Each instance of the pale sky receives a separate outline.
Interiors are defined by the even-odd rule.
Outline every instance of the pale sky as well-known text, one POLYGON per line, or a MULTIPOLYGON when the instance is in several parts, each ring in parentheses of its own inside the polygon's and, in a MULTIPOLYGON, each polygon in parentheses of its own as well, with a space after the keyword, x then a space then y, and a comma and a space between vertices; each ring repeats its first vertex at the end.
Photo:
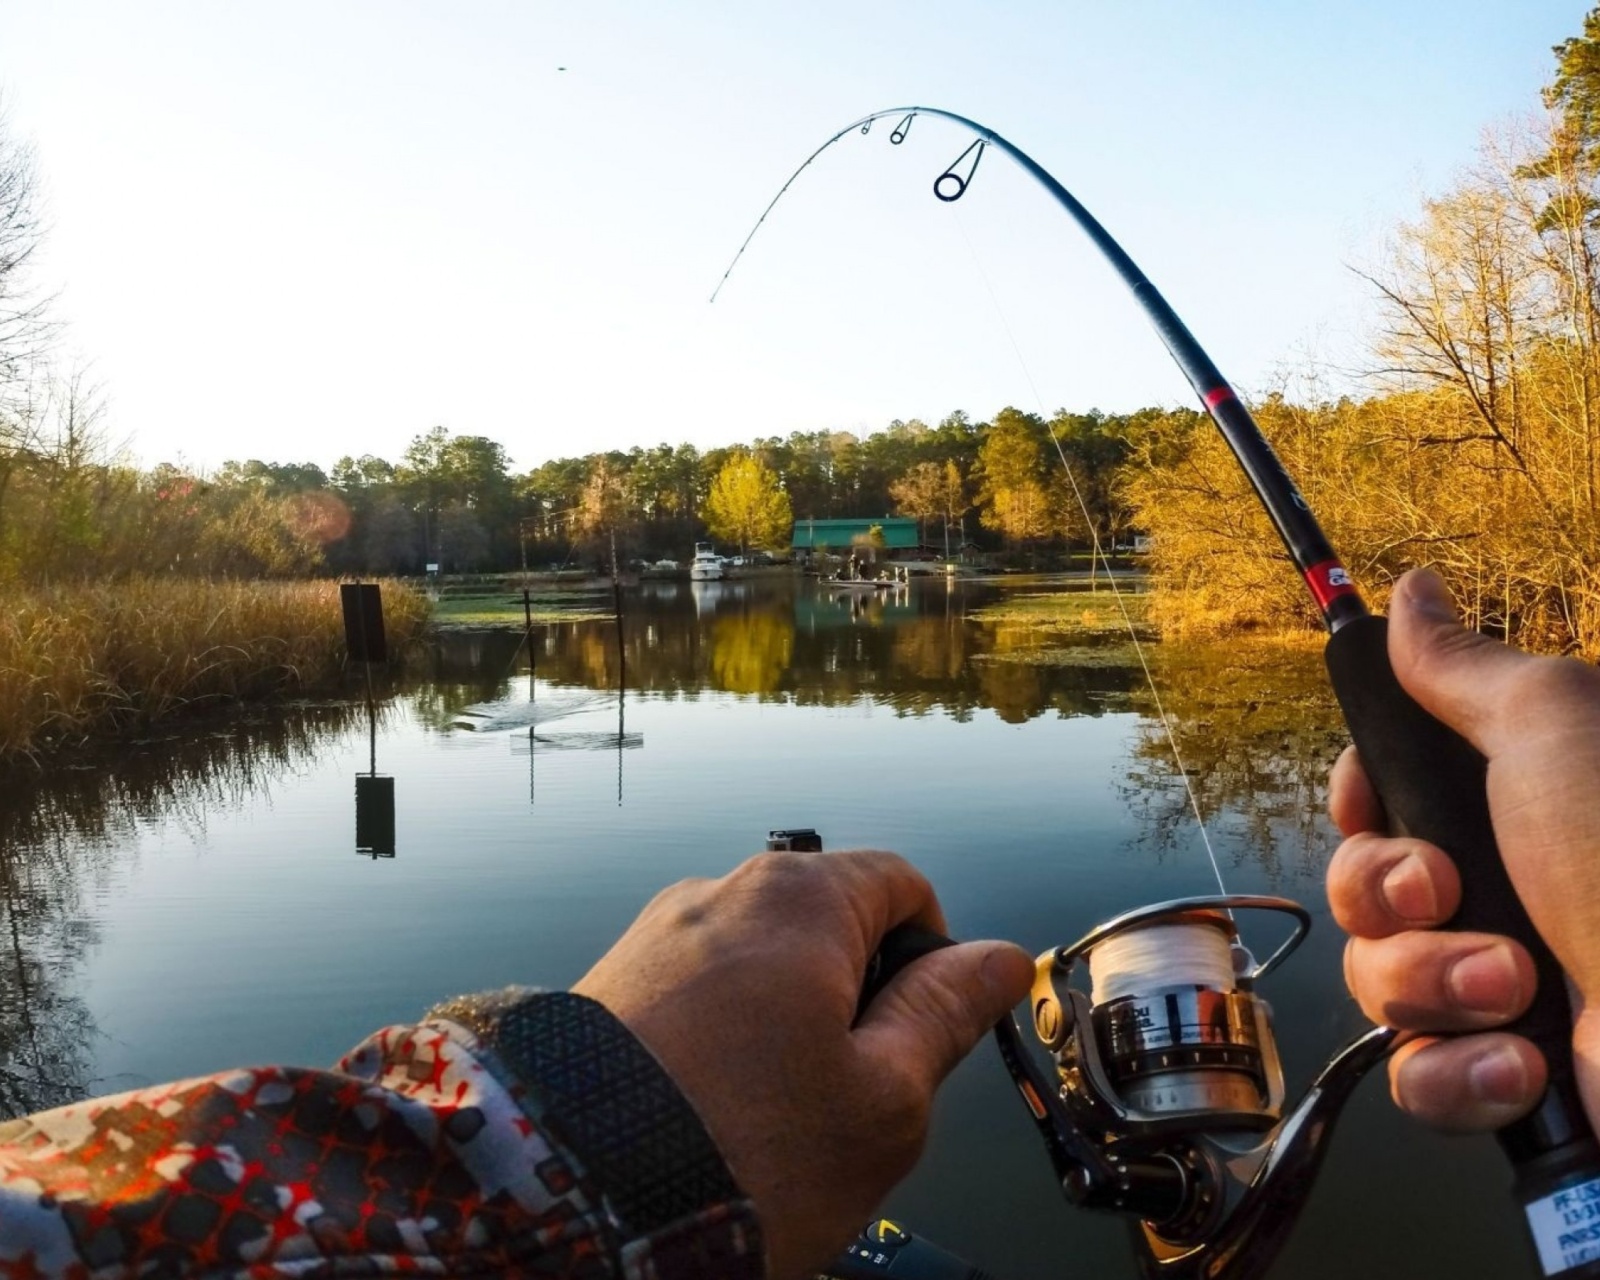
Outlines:
POLYGON ((706 300, 754 219, 795 166, 841 125, 878 108, 920 103, 970 115, 1029 152, 1085 202, 1138 261, 1238 387, 1264 391, 1309 353, 1341 367, 1357 362, 1369 296, 1348 265, 1374 262, 1389 231, 1469 161, 1482 128, 1534 108, 1558 39, 1577 32, 1587 5, 1576 0, 1037 0, 979 5, 933 0, 773 3, 472 2, 0 0, 0 84, 12 127, 37 147, 51 234, 37 274, 109 397, 111 431, 141 459, 213 467, 228 457, 330 463, 344 453, 394 457, 432 425, 500 440, 521 470, 552 457, 686 440, 702 447, 819 428, 871 431, 897 417, 988 416, 1001 406, 1116 410, 1189 403, 1189 392, 1130 300, 1045 195, 992 150, 962 202, 940 205, 930 184, 969 139, 926 117, 894 148, 885 125, 837 144, 788 193, 714 307, 706 300))

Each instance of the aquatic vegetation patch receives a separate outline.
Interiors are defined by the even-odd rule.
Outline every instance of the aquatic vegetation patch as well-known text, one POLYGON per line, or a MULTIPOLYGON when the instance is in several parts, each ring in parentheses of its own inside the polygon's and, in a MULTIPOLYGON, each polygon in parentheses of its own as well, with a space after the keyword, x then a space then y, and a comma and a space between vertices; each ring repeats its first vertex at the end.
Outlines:
POLYGON ((1029 666, 1050 667, 1069 667, 1103 669, 1137 668, 1139 664, 1138 652, 1131 643, 1112 644, 1052 646, 976 654, 971 659, 976 662, 1009 663, 1029 666))
MULTIPOLYGON (((521 597, 502 592, 496 594, 474 596, 446 595, 433 602, 432 621, 435 627, 485 627, 523 629, 526 620, 521 597)), ((537 625, 614 618, 611 594, 567 592, 551 596, 535 596, 531 602, 532 621, 537 625)))
POLYGON ((1032 594, 1018 594, 975 610, 971 616, 982 622, 994 624, 1024 624, 1054 631, 1091 636, 1119 634, 1127 636, 1129 620, 1141 639, 1153 633, 1147 624, 1148 596, 1125 588, 1115 595, 1108 589, 1093 592, 1078 590, 1032 594))

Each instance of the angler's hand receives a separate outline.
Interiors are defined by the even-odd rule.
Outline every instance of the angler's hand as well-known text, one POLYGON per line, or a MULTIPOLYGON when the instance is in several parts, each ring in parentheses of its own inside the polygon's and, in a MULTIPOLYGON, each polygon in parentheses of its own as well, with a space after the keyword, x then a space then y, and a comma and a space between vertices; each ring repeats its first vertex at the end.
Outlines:
POLYGON ((697 1110, 744 1190, 752 1196, 765 1229, 770 1277, 799 1278, 839 1251, 921 1154, 934 1090, 961 1058, 1030 990, 1034 963, 1010 943, 974 942, 938 950, 907 967, 877 996, 858 1027, 851 1028, 868 961, 889 928, 908 921, 942 932, 947 929, 931 886, 913 867, 892 853, 851 852, 819 855, 776 853, 753 858, 722 879, 685 881, 657 895, 618 943, 573 989, 606 1005, 650 1048, 697 1110))
MULTIPOLYGON (((1600 1121, 1600 819, 1600 673, 1576 660, 1533 657, 1460 627, 1443 581, 1426 569, 1407 574, 1396 586, 1390 612, 1389 653, 1398 681, 1424 708, 1472 742, 1488 759, 1488 799, 1496 838, 1517 894, 1576 988, 1574 1048, 1579 1087, 1591 1122, 1600 1121)), ((1491 1030, 1523 1012, 1533 996, 1534 970, 1526 951, 1512 940, 1487 934, 1434 932, 1457 908, 1460 889, 1455 867, 1440 849, 1419 840, 1384 836, 1384 814, 1352 748, 1336 764, 1330 782, 1330 814, 1346 838, 1329 867, 1328 892, 1336 920, 1353 936, 1346 949, 1346 981, 1368 1017, 1400 1028, 1471 1033, 1410 1043, 1390 1061, 1391 1090, 1400 1107, 1435 1126, 1461 1130, 1495 1129, 1519 1117, 1537 1101, 1546 1082, 1543 1056, 1524 1038, 1491 1030)))

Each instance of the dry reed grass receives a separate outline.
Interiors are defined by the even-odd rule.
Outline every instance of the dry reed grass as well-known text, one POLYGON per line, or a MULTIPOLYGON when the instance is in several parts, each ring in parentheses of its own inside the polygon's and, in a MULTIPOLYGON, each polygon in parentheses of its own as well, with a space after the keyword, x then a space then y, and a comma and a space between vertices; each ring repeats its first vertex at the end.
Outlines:
MULTIPOLYGON (((339 685, 345 661, 338 583, 144 579, 124 582, 42 588, 9 587, 0 621, 0 764, 30 758, 91 739, 139 732, 171 717, 232 703, 319 692, 339 685)), ((399 584, 384 584, 386 629, 393 647, 416 637, 428 619, 428 603, 418 592, 399 584)))

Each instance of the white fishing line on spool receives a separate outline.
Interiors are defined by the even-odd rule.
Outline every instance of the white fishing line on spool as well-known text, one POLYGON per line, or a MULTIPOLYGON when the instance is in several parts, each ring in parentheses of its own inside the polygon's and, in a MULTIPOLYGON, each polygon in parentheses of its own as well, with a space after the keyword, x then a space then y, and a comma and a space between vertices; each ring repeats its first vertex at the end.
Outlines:
POLYGON ((1153 996, 1176 987, 1202 986, 1226 993, 1236 989, 1234 962, 1229 936, 1215 925, 1191 922, 1152 926, 1120 933, 1096 945, 1088 957, 1094 1006, 1132 996, 1153 996))

